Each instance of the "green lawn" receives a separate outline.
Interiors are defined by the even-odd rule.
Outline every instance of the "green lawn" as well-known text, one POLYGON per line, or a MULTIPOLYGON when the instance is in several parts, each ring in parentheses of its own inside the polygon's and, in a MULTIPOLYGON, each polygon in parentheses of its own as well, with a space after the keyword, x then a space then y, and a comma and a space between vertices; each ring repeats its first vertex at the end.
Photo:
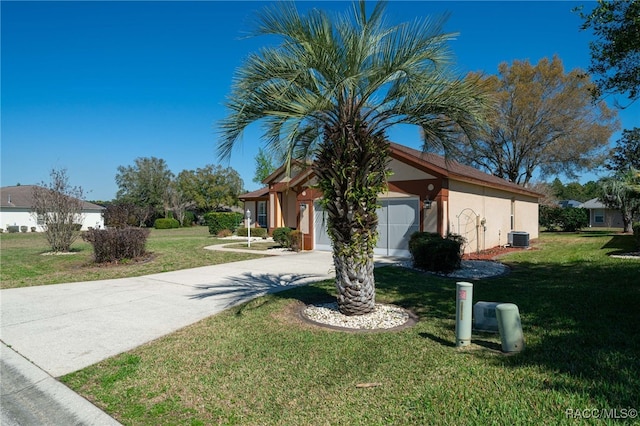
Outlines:
POLYGON ((93 264, 93 250, 91 245, 80 238, 72 245, 72 254, 58 255, 47 255, 49 248, 44 235, 40 233, 0 233, 0 289, 70 282, 75 282, 137 276, 261 257, 257 252, 256 255, 205 250, 205 246, 229 242, 210 236, 207 227, 197 227, 162 230, 152 229, 147 242, 147 249, 151 254, 149 259, 136 263, 131 262, 115 265, 102 266, 93 264))
MULTIPOLYGON (((543 234, 534 249, 511 254, 502 260, 513 268, 509 275, 474 282, 474 300, 512 302, 519 305, 527 348, 523 353, 506 356, 499 352, 499 339, 493 334, 474 335, 472 347, 461 350, 454 347, 455 281, 391 266, 376 270, 378 301, 397 304, 413 311, 421 319, 414 327, 397 332, 349 333, 319 328, 303 323, 295 313, 302 304, 333 297, 334 291, 330 281, 260 298, 212 317, 136 349, 62 378, 62 381, 126 425, 203 425, 220 424, 263 425, 388 425, 589 424, 613 424, 613 421, 575 421, 566 412, 594 415, 592 409, 613 410, 606 413, 626 417, 640 407, 640 261, 608 258, 607 253, 632 250, 632 237, 590 232, 579 234, 543 234), (356 388, 357 383, 381 383, 378 387, 356 388)), ((626 419, 626 424, 638 423, 638 419, 626 419)))

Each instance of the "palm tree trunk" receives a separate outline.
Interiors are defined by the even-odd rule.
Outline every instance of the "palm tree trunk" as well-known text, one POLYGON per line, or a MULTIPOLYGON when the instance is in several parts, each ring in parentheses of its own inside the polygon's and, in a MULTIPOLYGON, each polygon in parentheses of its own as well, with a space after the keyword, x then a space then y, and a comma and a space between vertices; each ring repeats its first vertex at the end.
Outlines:
POLYGON ((389 159, 388 153, 389 145, 382 135, 372 135, 365 123, 356 120, 356 124, 327 130, 325 140, 320 149, 314 166, 319 186, 323 193, 324 207, 327 213, 327 230, 333 244, 333 255, 336 278, 337 299, 340 312, 346 315, 361 315, 372 312, 375 307, 375 286, 373 253, 376 245, 378 220, 376 211, 378 194, 386 188, 386 181, 389 159))
POLYGON ((374 264, 373 256, 365 253, 358 254, 358 257, 340 255, 338 250, 334 250, 333 256, 336 275, 336 286, 338 294, 337 300, 340 313, 347 315, 361 315, 369 313, 373 311, 375 307, 375 297, 374 264))

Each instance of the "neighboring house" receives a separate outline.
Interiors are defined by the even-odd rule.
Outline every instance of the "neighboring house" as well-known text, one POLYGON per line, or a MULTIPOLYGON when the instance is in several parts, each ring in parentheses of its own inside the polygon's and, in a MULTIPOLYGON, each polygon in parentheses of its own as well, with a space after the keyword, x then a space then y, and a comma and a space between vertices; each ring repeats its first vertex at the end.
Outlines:
MULTIPOLYGON (((27 226, 29 233, 33 227, 39 233, 44 230, 42 222, 33 212, 34 199, 33 196, 34 185, 21 185, 0 188, 0 227, 6 231, 8 226, 27 226)), ((101 206, 87 202, 83 202, 82 219, 82 230, 86 230, 90 228, 104 228, 104 223, 103 212, 105 208, 101 206)))
POLYGON ((621 211, 606 207, 605 205, 596 198, 589 200, 580 205, 581 208, 586 208, 589 212, 589 227, 625 228, 624 227, 621 211))
POLYGON ((578 208, 583 204, 579 201, 573 200, 562 200, 557 202, 557 205, 561 208, 578 208))
MULTIPOLYGON (((502 179, 433 154, 424 153, 392 142, 390 151, 392 176, 388 180, 388 191, 380 195, 377 254, 407 256, 409 238, 416 231, 436 232, 444 236, 448 233, 460 234, 466 238, 465 252, 472 252, 508 244, 511 231, 516 231, 530 239, 538 238, 538 199, 542 195, 502 179)), ((240 196, 246 210, 250 210, 252 220, 271 231, 276 228, 286 226, 303 232, 303 250, 331 250, 331 243, 326 233, 325 215, 319 202, 323 194, 315 187, 315 176, 309 166, 297 163, 291 166, 290 174, 282 166, 263 181, 267 187, 240 196)))

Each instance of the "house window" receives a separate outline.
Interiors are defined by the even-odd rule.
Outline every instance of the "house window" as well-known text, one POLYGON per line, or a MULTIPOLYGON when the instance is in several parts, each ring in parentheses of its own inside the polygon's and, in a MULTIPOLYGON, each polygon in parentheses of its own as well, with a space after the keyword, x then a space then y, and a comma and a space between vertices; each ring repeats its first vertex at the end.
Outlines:
POLYGON ((42 214, 38 214, 37 217, 37 225, 44 225, 45 223, 44 219, 44 215, 42 214))
POLYGON ((596 209, 598 210, 594 210, 594 223, 597 224, 604 224, 604 210, 602 209, 596 209))
POLYGON ((267 202, 265 201, 258 201, 257 206, 257 222, 261 228, 267 228, 267 210, 266 206, 267 202))
POLYGON ((510 229, 513 230, 515 229, 515 199, 512 199, 511 201, 510 216, 510 229))

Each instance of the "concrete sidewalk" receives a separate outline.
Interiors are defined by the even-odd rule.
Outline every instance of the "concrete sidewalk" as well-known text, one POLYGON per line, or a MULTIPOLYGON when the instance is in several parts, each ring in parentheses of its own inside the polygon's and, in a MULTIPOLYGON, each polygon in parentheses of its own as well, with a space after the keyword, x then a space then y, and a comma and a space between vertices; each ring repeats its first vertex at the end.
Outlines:
MULTIPOLYGON (((2 424, 9 424, 16 416, 10 412, 8 403, 18 401, 21 393, 39 392, 42 385, 46 388, 45 395, 68 395, 62 388, 74 395, 69 399, 57 399, 62 406, 75 406, 71 399, 77 402, 79 412, 89 403, 53 379, 88 366, 163 336, 212 315, 261 295, 332 277, 332 258, 329 252, 307 252, 289 256, 277 256, 131 278, 0 290, 1 317, 0 336, 2 344, 2 424)), ((81 420, 69 418, 73 424, 110 424, 88 413, 81 420)), ((59 420, 50 424, 68 424, 59 420)), ((37 421, 32 424, 47 424, 37 421)))

